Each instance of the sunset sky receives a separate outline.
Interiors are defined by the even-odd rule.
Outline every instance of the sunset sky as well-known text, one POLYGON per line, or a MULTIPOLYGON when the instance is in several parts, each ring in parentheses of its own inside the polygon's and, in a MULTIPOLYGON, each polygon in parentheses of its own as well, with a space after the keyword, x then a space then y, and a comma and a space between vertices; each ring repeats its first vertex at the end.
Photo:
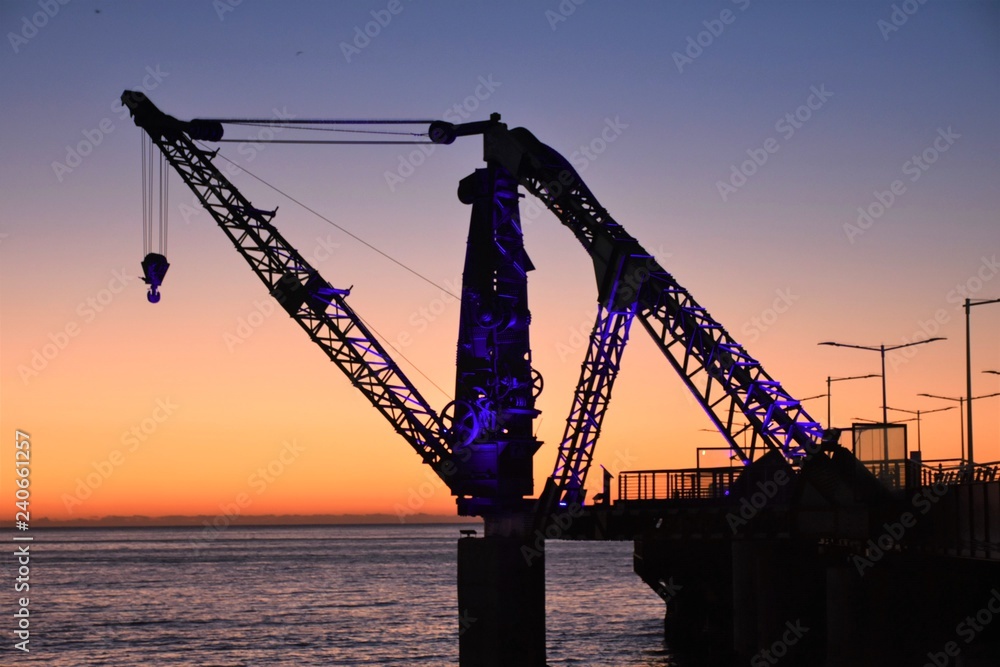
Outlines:
MULTIPOLYGON (((176 175, 171 179, 169 269, 159 305, 147 304, 141 279, 140 133, 116 103, 123 89, 143 89, 162 110, 184 120, 195 117, 462 118, 481 120, 498 111, 510 127, 522 126, 567 156, 592 146, 581 174, 603 205, 796 398, 825 393, 825 378, 879 373, 878 353, 818 346, 821 340, 892 346, 931 334, 948 338, 887 359, 888 405, 911 410, 947 407, 918 393, 965 394, 964 298, 1000 298, 1000 3, 888 1, 532 2, 486 3, 188 1, 184 2, 7 1, 0 3, 3 215, 0 219, 0 365, 3 499, 11 498, 14 429, 32 434, 32 518, 221 513, 243 498, 242 514, 411 512, 454 514, 454 500, 383 419, 279 308, 176 175)), ((299 146, 222 144, 223 154, 449 291, 459 292, 470 209, 456 198, 457 181, 481 166, 482 141, 470 137, 416 156, 407 146, 299 146)), ((458 302, 243 173, 232 180, 260 209, 280 208, 274 223, 335 287, 354 287, 349 303, 411 362, 397 361, 434 407, 443 408, 453 391, 458 302)), ((569 232, 528 198, 521 205, 526 247, 537 270, 529 275, 534 363, 545 377, 535 491, 552 469, 597 302, 591 262, 569 232)), ((694 466, 696 448, 723 444, 666 361, 636 325, 594 461, 612 470, 694 466)), ((973 393, 1000 392, 1000 352, 1000 303, 972 310, 973 393)), ((878 378, 833 384, 833 418, 836 425, 881 417, 878 378)), ((924 458, 959 456, 958 409, 923 417, 924 458)), ((1000 460, 1000 397, 975 403, 976 459, 1000 460)), ((826 422, 825 398, 805 404, 813 417, 826 422)), ((228 137, 252 137, 257 128, 231 128, 228 137)))

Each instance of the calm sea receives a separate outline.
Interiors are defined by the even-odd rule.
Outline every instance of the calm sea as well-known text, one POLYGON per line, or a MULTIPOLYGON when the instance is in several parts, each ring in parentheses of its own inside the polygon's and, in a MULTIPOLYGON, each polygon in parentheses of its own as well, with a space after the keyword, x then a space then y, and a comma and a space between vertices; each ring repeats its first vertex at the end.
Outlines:
MULTIPOLYGON (((0 663, 67 667, 82 665, 134 666, 189 665, 224 667, 380 665, 457 666, 456 542, 461 526, 391 526, 230 528, 202 541, 197 528, 35 530, 31 564, 31 654, 12 651, 9 627, 0 663)), ((546 555, 548 656, 551 665, 666 667, 674 664, 662 639, 663 603, 631 572, 632 546, 629 542, 596 543, 548 542, 546 555)))

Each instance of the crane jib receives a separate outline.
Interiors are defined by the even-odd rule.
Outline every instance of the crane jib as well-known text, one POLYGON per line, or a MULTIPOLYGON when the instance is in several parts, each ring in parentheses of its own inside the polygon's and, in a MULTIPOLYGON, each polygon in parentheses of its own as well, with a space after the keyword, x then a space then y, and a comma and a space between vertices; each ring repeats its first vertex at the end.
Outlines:
POLYGON ((289 244, 271 223, 274 213, 254 207, 211 162, 217 153, 204 150, 194 144, 194 139, 222 135, 213 122, 184 122, 161 112, 142 93, 126 91, 121 100, 132 112, 136 125, 143 129, 160 150, 165 159, 194 193, 254 272, 290 316, 340 369, 420 456, 446 483, 450 482, 453 455, 442 435, 444 431, 440 417, 403 373, 371 331, 346 303, 347 290, 334 288, 289 244))

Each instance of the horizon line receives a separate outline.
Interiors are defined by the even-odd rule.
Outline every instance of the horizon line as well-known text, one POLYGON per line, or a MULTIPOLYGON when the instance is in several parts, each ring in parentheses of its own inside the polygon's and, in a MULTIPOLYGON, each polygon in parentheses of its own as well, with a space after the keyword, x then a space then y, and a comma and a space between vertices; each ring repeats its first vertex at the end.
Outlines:
POLYGON ((231 526, 250 527, 350 525, 419 525, 477 523, 482 519, 442 514, 418 513, 403 515, 387 513, 367 513, 363 514, 269 514, 228 516, 222 515, 113 515, 70 518, 56 518, 40 517, 31 522, 31 528, 116 527, 208 527, 223 528, 231 526))

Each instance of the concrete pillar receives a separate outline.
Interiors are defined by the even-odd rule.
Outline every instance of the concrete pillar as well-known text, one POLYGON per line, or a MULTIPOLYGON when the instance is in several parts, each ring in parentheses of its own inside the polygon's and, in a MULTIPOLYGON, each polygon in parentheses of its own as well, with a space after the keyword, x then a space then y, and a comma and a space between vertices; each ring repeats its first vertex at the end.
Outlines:
POLYGON ((773 540, 753 540, 748 543, 753 551, 756 601, 756 629, 758 650, 769 646, 785 631, 784 624, 788 617, 788 611, 785 600, 790 580, 789 573, 781 569, 778 544, 773 540))
POLYGON ((491 537, 478 538, 468 537, 458 540, 458 590, 460 667, 545 667, 545 583, 544 542, 528 544, 521 538, 491 537))
POLYGON ((748 657, 757 651, 757 604, 756 581, 756 559, 752 541, 736 539, 731 544, 732 555, 733 631, 733 647, 738 655, 748 657))
POLYGON ((855 567, 839 564, 827 568, 826 585, 826 608, 827 654, 831 667, 855 665, 859 659, 858 650, 862 637, 860 624, 862 593, 861 578, 855 567))

